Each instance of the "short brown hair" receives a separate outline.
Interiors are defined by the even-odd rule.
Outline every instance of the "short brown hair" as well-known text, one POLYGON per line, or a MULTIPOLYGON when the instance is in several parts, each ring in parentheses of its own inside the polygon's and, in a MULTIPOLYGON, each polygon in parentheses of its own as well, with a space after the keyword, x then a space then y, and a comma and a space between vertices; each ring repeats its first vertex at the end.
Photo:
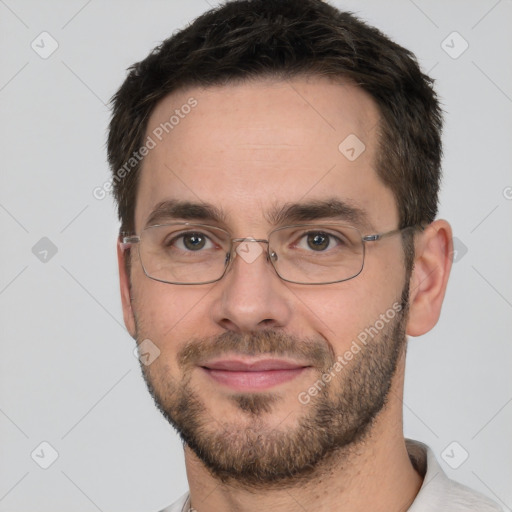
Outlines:
POLYGON ((290 78, 301 75, 311 75, 351 81, 373 97, 380 111, 379 144, 377 171, 384 184, 392 190, 396 199, 401 227, 430 223, 436 217, 440 177, 442 117, 438 101, 430 78, 421 72, 414 55, 350 13, 342 12, 320 0, 235 0, 205 13, 188 26, 163 42, 144 60, 131 66, 128 76, 113 98, 113 113, 108 134, 108 159, 114 176, 113 186, 122 232, 133 232, 137 185, 140 171, 140 160, 120 180, 118 172, 143 144, 148 120, 157 103, 173 91, 194 86, 215 86, 262 77, 290 78))

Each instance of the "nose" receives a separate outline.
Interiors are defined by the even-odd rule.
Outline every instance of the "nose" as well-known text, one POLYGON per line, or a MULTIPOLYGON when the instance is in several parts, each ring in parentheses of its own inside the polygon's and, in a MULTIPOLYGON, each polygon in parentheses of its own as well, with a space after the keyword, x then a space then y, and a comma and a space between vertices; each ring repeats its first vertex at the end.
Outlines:
POLYGON ((292 315, 291 294, 286 285, 277 275, 267 256, 267 242, 259 239, 235 239, 231 264, 223 279, 217 283, 220 292, 214 302, 212 311, 215 322, 224 328, 238 332, 253 332, 257 330, 273 328, 282 328, 289 323, 292 315))

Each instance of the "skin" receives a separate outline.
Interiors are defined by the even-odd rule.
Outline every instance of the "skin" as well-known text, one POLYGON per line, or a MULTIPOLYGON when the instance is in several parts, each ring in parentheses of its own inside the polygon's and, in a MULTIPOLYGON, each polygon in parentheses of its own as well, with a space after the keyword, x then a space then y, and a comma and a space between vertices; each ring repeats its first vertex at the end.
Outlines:
MULTIPOLYGON (((391 190, 384 186, 375 171, 379 113, 372 99, 357 87, 309 77, 283 81, 261 80, 242 84, 203 89, 195 88, 173 93, 159 103, 149 119, 148 134, 193 96, 199 104, 145 158, 138 187, 135 219, 136 233, 140 233, 154 205, 171 198, 210 203, 222 208, 225 213, 225 228, 235 237, 265 238, 274 227, 264 214, 275 205, 334 197, 347 201, 365 211, 369 222, 361 229, 365 235, 398 228, 398 210, 391 190), (356 134, 367 148, 353 163, 338 151, 338 146, 349 134, 356 134)), ((373 323, 399 298, 403 288, 409 286, 410 304, 405 333, 414 337, 429 331, 438 320, 451 266, 451 230, 448 222, 438 219, 416 237, 416 257, 410 282, 406 284, 402 246, 399 235, 368 245, 363 273, 351 280, 331 285, 309 286, 287 283, 279 279, 268 262, 262 256, 250 264, 237 257, 225 277, 217 283, 194 286, 168 285, 147 278, 133 250, 130 277, 125 270, 126 253, 118 243, 121 292, 125 324, 132 337, 149 338, 160 348, 161 355, 147 370, 155 385, 184 377, 176 356, 190 339, 215 336, 229 331, 243 335, 271 328, 301 338, 319 338, 334 348, 335 354, 343 354, 360 331, 373 323)), ((402 422, 402 402, 405 358, 403 353, 393 378, 387 402, 372 424, 371 434, 316 471, 294 487, 251 490, 217 480, 185 444, 185 458, 192 505, 199 512, 284 510, 296 510, 299 504, 306 510, 340 510, 361 511, 406 510, 421 487, 422 479, 411 464, 405 447, 402 422)), ((283 432, 295 428, 306 409, 297 399, 298 393, 309 388, 316 377, 309 370, 291 381, 279 385, 280 403, 262 417, 265 427, 283 432)), ((189 381, 207 409, 212 424, 227 421, 245 428, 251 419, 236 408, 225 389, 195 371, 189 381)))

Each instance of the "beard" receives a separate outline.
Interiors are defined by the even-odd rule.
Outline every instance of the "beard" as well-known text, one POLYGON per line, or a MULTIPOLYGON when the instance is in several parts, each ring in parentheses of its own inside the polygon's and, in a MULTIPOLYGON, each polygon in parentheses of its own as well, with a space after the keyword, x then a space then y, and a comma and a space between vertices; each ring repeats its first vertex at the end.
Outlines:
MULTIPOLYGON (((184 442, 215 478, 236 487, 251 489, 283 489, 306 483, 312 476, 331 471, 344 460, 370 435, 375 419, 386 404, 398 364, 406 349, 405 328, 408 310, 408 286, 405 286, 400 300, 401 309, 372 339, 365 343, 349 362, 305 404, 295 397, 300 408, 295 424, 286 430, 279 428, 279 422, 272 427, 269 420, 280 413, 282 423, 294 410, 287 414, 283 410, 292 404, 275 391, 253 393, 243 392, 230 394, 228 399, 237 412, 231 417, 216 417, 192 383, 192 371, 204 361, 226 354, 254 356, 263 354, 278 357, 292 357, 309 363, 317 372, 310 382, 309 387, 320 380, 323 374, 333 374, 336 356, 332 346, 323 338, 298 338, 273 329, 244 334, 229 331, 214 337, 189 340, 176 356, 183 375, 179 381, 171 375, 165 363, 141 366, 147 386, 158 408, 176 430, 184 442)), ((140 330, 137 321, 137 340, 143 340, 145 336, 140 330)))

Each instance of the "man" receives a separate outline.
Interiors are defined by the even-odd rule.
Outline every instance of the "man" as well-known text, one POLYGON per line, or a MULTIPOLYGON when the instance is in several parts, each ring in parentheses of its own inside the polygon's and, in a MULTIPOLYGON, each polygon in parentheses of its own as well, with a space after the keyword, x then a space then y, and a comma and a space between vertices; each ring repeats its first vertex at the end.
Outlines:
POLYGON ((122 302, 126 327, 142 348, 157 350, 160 356, 141 368, 154 401, 183 439, 190 492, 165 511, 195 510, 202 512, 270 510, 423 511, 501 510, 487 498, 445 477, 428 446, 403 438, 402 407, 406 338, 428 332, 438 320, 451 266, 451 228, 445 220, 436 220, 441 154, 441 113, 430 79, 421 72, 413 56, 373 28, 319 0, 246 0, 230 2, 201 16, 134 67, 116 95, 107 148, 122 227, 118 247, 122 302))

